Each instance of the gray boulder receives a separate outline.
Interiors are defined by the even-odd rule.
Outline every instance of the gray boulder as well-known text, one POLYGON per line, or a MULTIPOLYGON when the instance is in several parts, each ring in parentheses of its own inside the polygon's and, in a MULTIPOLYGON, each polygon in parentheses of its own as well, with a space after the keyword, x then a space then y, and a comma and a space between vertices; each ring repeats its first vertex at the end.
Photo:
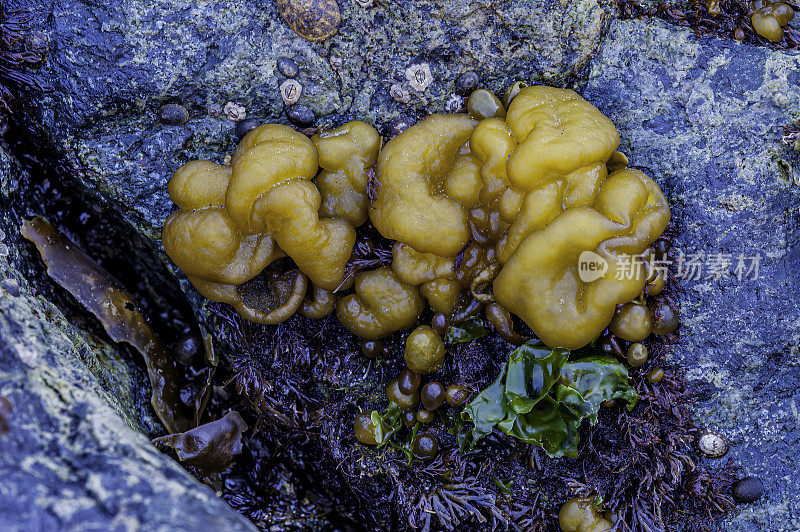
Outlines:
POLYGON ((480 75, 480 84, 499 91, 514 79, 561 83, 584 67, 600 41, 612 13, 610 0, 528 1, 491 6, 476 2, 435 2, 431 1, 377 2, 366 9, 353 0, 340 1, 343 22, 337 34, 320 45, 303 40, 283 23, 272 1, 213 2, 200 5, 148 0, 130 0, 103 3, 72 0, 58 3, 33 1, 17 4, 32 10, 39 29, 49 36, 51 52, 38 77, 54 90, 37 98, 36 114, 54 143, 82 173, 86 186, 117 206, 121 215, 154 239, 172 205, 166 195, 166 182, 179 163, 199 157, 221 158, 234 144, 233 123, 222 116, 207 117, 207 107, 232 101, 244 108, 248 116, 268 121, 286 121, 279 86, 283 80, 276 68, 277 59, 290 56, 300 65, 301 104, 309 106, 325 125, 340 117, 354 117, 374 123, 379 129, 399 115, 443 110, 460 74, 471 69, 480 75), (165 126, 157 122, 158 107, 168 101, 184 105, 193 117, 185 126, 165 126), (409 66, 428 63, 433 81, 423 93, 410 88, 405 72, 409 66), (396 103, 388 93, 395 82, 410 91, 410 104, 396 103))
MULTIPOLYGON (((475 71, 487 87, 497 91, 516 79, 559 84, 578 75, 583 94, 618 125, 630 162, 655 177, 668 195, 677 232, 674 254, 731 255, 730 277, 678 281, 676 296, 684 323, 669 352, 669 365, 683 369, 702 398, 697 424, 722 432, 731 441, 731 457, 749 474, 763 477, 767 495, 727 524, 730 530, 797 530, 800 486, 791 455, 798 440, 796 405, 798 394, 798 217, 800 170, 797 154, 780 141, 782 127, 800 116, 800 55, 711 38, 698 39, 692 32, 654 20, 612 22, 611 2, 586 0, 498 3, 378 2, 372 7, 340 1, 344 21, 337 35, 323 44, 309 44, 283 25, 272 2, 214 2, 202 5, 132 0, 124 2, 26 2, 50 40, 50 55, 39 76, 53 91, 32 96, 28 119, 40 126, 47 142, 69 162, 82 194, 115 213, 115 223, 144 237, 153 256, 163 258, 158 241, 161 225, 172 207, 165 190, 168 177, 181 164, 196 157, 220 160, 236 143, 231 120, 207 113, 207 107, 232 101, 244 107, 249 117, 286 122, 275 63, 279 57, 293 57, 300 66, 301 104, 311 107, 322 127, 349 118, 362 118, 382 129, 393 118, 443 110, 461 73, 475 71), (409 89, 410 103, 397 103, 388 92, 395 82, 407 88, 406 67, 428 62, 433 82, 423 93, 409 89), (186 106, 192 118, 182 126, 159 124, 157 108, 168 101, 186 106), (762 254, 758 279, 737 278, 734 271, 739 253, 748 259, 762 254)), ((135 364, 122 365, 119 373, 86 370, 105 366, 85 359, 118 356, 117 347, 90 342, 49 302, 30 293, 28 267, 15 233, 18 220, 4 212, 5 244, 11 252, 0 273, 18 280, 21 296, 1 293, 0 393, 15 402, 12 432, 0 439, 0 449, 11 449, 0 473, 0 485, 16 499, 5 518, 13 525, 115 528, 118 519, 155 529, 167 523, 214 524, 235 530, 249 526, 175 464, 156 452, 140 433, 156 429, 138 415, 142 399, 134 387, 116 389, 114 382, 143 382, 135 364)), ((6 153, 4 191, 18 177, 6 153)), ((177 275, 190 298, 197 294, 177 275)))
POLYGON ((721 432, 731 443, 730 457, 748 473, 763 478, 767 494, 761 501, 744 507, 727 528, 734 530, 796 531, 800 518, 800 484, 795 455, 800 433, 798 429, 800 314, 800 154, 782 140, 783 127, 800 118, 800 51, 774 51, 714 38, 697 38, 694 33, 655 21, 615 21, 590 68, 584 95, 616 123, 622 138, 622 148, 633 164, 655 177, 667 194, 677 230, 671 273, 676 275, 681 252, 685 256, 677 293, 682 323, 676 343, 670 346, 669 365, 682 369, 703 400, 697 412, 697 425, 721 432), (698 279, 691 261, 694 255, 701 266, 698 279), (760 255, 758 271, 748 271, 760 255), (737 273, 740 255, 745 269, 737 273))
POLYGON ((0 511, 0 529, 9 531, 72 530, 183 530, 220 529, 236 531, 254 530, 250 523, 217 498, 213 490, 199 482, 172 459, 155 449, 146 434, 163 431, 149 408, 146 376, 124 348, 108 343, 78 326, 31 283, 31 265, 40 259, 21 243, 18 214, 7 201, 25 178, 15 160, 0 145, 0 299, 0 395, 12 402, 13 414, 8 418, 9 432, 0 435, 0 492, 4 493, 0 511))

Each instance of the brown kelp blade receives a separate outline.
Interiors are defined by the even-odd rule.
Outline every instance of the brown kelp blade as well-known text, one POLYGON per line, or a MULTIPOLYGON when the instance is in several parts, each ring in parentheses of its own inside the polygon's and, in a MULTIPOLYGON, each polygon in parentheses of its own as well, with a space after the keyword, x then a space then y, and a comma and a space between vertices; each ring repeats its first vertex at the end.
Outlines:
POLYGON ((127 342, 139 351, 145 360, 152 389, 151 403, 166 429, 171 433, 187 430, 190 425, 190 418, 179 397, 179 377, 174 359, 165 348, 136 306, 131 296, 118 281, 44 218, 36 217, 24 222, 20 230, 22 235, 36 245, 52 279, 71 294, 77 301, 98 318, 109 335, 116 342, 127 342))
POLYGON ((184 433, 178 433, 153 439, 153 443, 160 447, 172 448, 176 453, 179 460, 187 465, 199 468, 206 473, 215 473, 224 471, 230 466, 236 456, 242 452, 242 434, 248 427, 237 411, 231 411, 220 419, 199 426, 184 433))

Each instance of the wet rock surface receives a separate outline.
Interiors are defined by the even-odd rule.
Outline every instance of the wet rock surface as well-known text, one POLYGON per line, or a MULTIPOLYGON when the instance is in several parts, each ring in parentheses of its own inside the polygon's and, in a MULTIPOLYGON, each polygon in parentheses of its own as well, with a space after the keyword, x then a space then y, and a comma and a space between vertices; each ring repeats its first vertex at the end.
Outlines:
POLYGON ((1 146, 0 151, 0 240, 3 250, 0 257, 0 393, 14 408, 5 419, 8 431, 0 435, 0 487, 4 501, 0 509, 0 527, 4 530, 105 530, 164 529, 195 530, 208 527, 230 530, 253 530, 252 525, 217 498, 210 488, 201 484, 173 460, 155 450, 147 436, 164 433, 148 405, 146 377, 128 351, 84 329, 78 317, 64 314, 30 278, 36 258, 22 242, 18 232, 19 219, 6 201, 23 178, 19 165, 1 146))
MULTIPOLYGON (((83 195, 101 203, 115 215, 114 223, 142 235, 153 256, 160 257, 160 227, 172 207, 165 188, 171 173, 188 159, 209 158, 221 162, 237 141, 234 121, 206 109, 232 102, 243 107, 248 118, 288 123, 279 87, 286 78, 276 63, 280 57, 293 57, 302 91, 298 104, 310 109, 323 127, 360 117, 391 133, 425 113, 442 110, 464 72, 478 72, 478 86, 498 91, 518 79, 555 84, 578 78, 578 90, 616 123, 631 163, 654 176, 669 197, 678 236, 671 257, 698 255, 731 255, 730 277, 717 279, 680 280, 677 294, 683 325, 670 349, 670 366, 683 368, 703 399, 696 423, 722 433, 732 446, 727 457, 764 481, 765 495, 725 525, 730 530, 797 530, 800 486, 791 454, 800 437, 797 427, 800 252, 798 248, 800 161, 780 140, 782 126, 800 117, 800 58, 797 52, 773 51, 695 35, 657 20, 612 21, 610 2, 599 0, 540 1, 500 4, 409 2, 400 7, 382 1, 366 8, 353 1, 340 2, 343 23, 335 37, 323 43, 308 44, 283 24, 272 2, 187 4, 142 0, 101 4, 72 1, 57 3, 25 2, 50 40, 50 54, 39 76, 53 91, 33 94, 27 113, 57 153, 63 154, 83 195), (169 102, 185 106, 191 118, 185 125, 159 123, 158 109, 169 102), (758 279, 738 279, 734 273, 739 253, 748 258, 762 254, 758 279), (407 68, 427 62, 432 79, 409 80, 407 68), (397 102, 389 93, 398 83, 410 94, 408 103, 397 102)), ((17 280, 18 296, 0 289, 0 325, 5 342, 0 342, 0 394, 13 400, 12 434, 0 438, 0 483, 19 505, 0 509, 0 522, 77 528, 88 522, 104 529, 133 522, 152 529, 184 519, 187 530, 211 523, 236 531, 249 525, 135 431, 157 433, 153 416, 140 420, 143 374, 132 361, 104 374, 88 357, 120 357, 117 348, 86 336, 44 298, 33 296, 27 278, 34 277, 15 235, 18 219, 1 218, 11 259, 0 258, 1 276, 17 280), (33 499, 42 485, 48 496, 33 499)), ((4 154, 2 190, 19 186, 13 159, 4 154)), ((332 442, 341 437, 341 426, 327 421, 322 434, 332 442)), ((179 283, 202 314, 200 299, 179 273, 179 283)), ((361 372, 353 371, 336 382, 343 386, 361 372)), ((344 450, 332 448, 333 458, 344 461, 344 450)))
POLYGON ((610 0, 527 1, 491 6, 478 2, 441 3, 419 0, 398 3, 378 2, 366 8, 351 0, 341 3, 343 23, 335 37, 318 44, 306 42, 284 24, 271 1, 191 3, 138 0, 100 4, 72 0, 60 3, 12 0, 11 5, 31 9, 38 26, 51 40, 51 52, 39 75, 54 91, 36 99, 36 113, 44 121, 56 147, 65 150, 76 167, 85 168, 85 181, 120 206, 121 214, 154 236, 171 207, 165 191, 166 180, 182 161, 205 156, 217 157, 235 142, 234 125, 223 116, 207 118, 206 107, 231 101, 245 108, 247 116, 287 123, 279 87, 284 78, 276 62, 284 56, 295 60, 302 92, 299 104, 325 120, 316 125, 327 126, 347 116, 374 122, 379 130, 403 112, 427 113, 443 109, 460 73, 470 70, 480 73, 480 84, 498 90, 515 78, 559 84, 583 68, 599 43, 612 13, 610 0), (395 82, 408 87, 407 68, 428 63, 432 79, 425 91, 412 90, 410 104, 397 104, 388 93, 395 82), (181 104, 191 113, 189 124, 166 127, 158 122, 157 110, 165 103, 181 104))
POLYGON ((800 399, 799 343, 800 337, 800 156, 781 140, 783 127, 800 116, 800 52, 774 51, 711 38, 698 40, 690 30, 681 31, 658 21, 615 21, 591 68, 584 95, 614 121, 623 139, 621 147, 634 165, 654 176, 667 194, 678 233, 673 249, 671 274, 683 274, 678 284, 682 325, 670 350, 671 364, 686 371, 689 385, 698 389, 703 400, 697 412, 697 424, 722 433, 730 443, 729 457, 765 482, 765 496, 755 504, 746 507, 727 525, 730 530, 796 530, 800 519, 800 477, 796 474, 795 451, 800 440, 796 405, 800 399), (761 255, 758 272, 752 271, 753 257, 761 255), (740 255, 744 260, 744 270, 737 271, 740 255))

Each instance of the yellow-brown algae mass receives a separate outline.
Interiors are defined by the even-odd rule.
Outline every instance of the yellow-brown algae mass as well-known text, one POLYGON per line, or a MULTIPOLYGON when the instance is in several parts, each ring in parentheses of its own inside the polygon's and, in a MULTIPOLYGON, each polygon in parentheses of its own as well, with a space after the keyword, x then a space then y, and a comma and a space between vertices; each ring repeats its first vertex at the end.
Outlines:
POLYGON ((228 167, 208 161, 192 161, 179 169, 169 184, 171 196, 180 209, 168 219, 163 232, 165 250, 205 296, 234 305, 245 318, 273 324, 298 312, 319 319, 336 309, 338 320, 361 338, 378 339, 415 326, 426 304, 455 323, 482 311, 510 342, 524 341, 513 330, 511 312, 520 318, 549 346, 576 349, 588 343, 611 324, 617 306, 638 299, 643 290, 659 292, 658 283, 638 257, 662 234, 671 216, 667 203, 657 184, 646 174, 628 167, 628 158, 618 150, 620 138, 615 126, 596 108, 572 90, 535 86, 516 89, 505 114, 492 113, 480 121, 466 114, 432 114, 396 136, 381 149, 381 138, 373 127, 357 120, 309 138, 285 125, 265 124, 249 132, 239 144, 228 167), (387 255, 375 263, 377 270, 365 271, 353 253, 358 228, 368 220, 392 246, 390 266, 387 255), (587 255, 608 265, 596 278, 581 279, 578 262, 587 255), (246 296, 259 281, 271 297, 246 296), (285 265, 283 277, 271 270, 277 258, 285 265))

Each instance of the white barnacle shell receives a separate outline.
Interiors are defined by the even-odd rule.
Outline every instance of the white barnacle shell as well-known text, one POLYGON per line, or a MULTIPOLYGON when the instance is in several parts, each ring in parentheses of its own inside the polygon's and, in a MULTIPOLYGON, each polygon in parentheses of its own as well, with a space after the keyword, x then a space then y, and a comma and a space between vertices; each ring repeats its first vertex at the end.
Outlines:
POLYGON ((456 94, 451 94, 445 104, 445 111, 448 113, 456 113, 461 111, 464 107, 464 98, 456 94))
POLYGON ((400 103, 408 103, 411 98, 410 92, 400 83, 394 83, 390 88, 390 94, 392 98, 396 101, 400 103))
POLYGON ((287 79, 279 86, 280 93, 283 100, 286 105, 292 105, 298 101, 302 92, 302 85, 294 79, 287 79))
POLYGON ((419 63, 408 67, 405 72, 406 79, 411 87, 418 92, 424 92, 433 81, 433 77, 428 63, 419 63))
POLYGON ((229 101, 224 106, 223 112, 227 119, 235 122, 244 119, 246 116, 246 111, 244 107, 237 104, 229 101))

